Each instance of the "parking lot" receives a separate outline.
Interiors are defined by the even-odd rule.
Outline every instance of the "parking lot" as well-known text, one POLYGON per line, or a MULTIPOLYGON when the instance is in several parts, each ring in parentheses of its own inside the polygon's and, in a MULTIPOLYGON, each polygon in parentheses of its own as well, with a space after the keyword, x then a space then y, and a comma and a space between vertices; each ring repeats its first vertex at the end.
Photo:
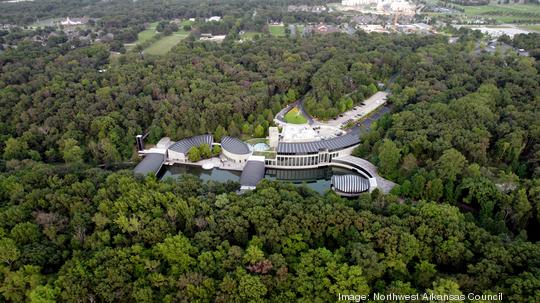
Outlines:
POLYGON ((351 110, 340 114, 337 118, 329 120, 325 122, 319 121, 315 124, 331 126, 332 127, 341 128, 346 125, 350 121, 354 121, 358 120, 367 115, 382 105, 386 103, 388 92, 377 92, 372 96, 364 101, 363 103, 356 106, 351 110))

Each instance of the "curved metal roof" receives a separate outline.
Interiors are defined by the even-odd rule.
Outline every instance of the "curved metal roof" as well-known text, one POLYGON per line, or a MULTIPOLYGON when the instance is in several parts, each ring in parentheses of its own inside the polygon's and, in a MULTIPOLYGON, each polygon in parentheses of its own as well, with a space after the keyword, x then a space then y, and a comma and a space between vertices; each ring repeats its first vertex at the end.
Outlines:
POLYGON ((206 144, 210 146, 210 148, 213 143, 213 136, 208 134, 204 135, 202 135, 191 137, 184 139, 181 140, 171 145, 168 149, 177 152, 185 154, 189 151, 192 147, 197 146, 197 147, 203 144, 206 144))
POLYGON ((236 154, 242 155, 251 153, 250 149, 246 143, 236 138, 227 136, 224 136, 221 141, 221 148, 231 153, 236 154))
POLYGON ((288 142, 278 142, 277 153, 280 154, 312 154, 317 153, 322 150, 329 150, 330 152, 350 147, 360 143, 360 139, 357 133, 350 133, 330 139, 317 141, 307 142, 292 143, 288 142))
POLYGON ((242 187, 254 187, 264 178, 265 172, 265 165, 264 161, 260 161, 248 160, 245 165, 241 174, 240 183, 242 187))
POLYGON ((331 183, 335 190, 345 193, 353 194, 356 193, 360 193, 369 190, 369 180, 357 175, 334 175, 331 179, 331 183))
POLYGON ((164 161, 164 155, 159 153, 150 153, 145 155, 144 159, 134 168, 134 173, 140 175, 148 175, 146 174, 153 172, 151 173, 157 174, 164 161))

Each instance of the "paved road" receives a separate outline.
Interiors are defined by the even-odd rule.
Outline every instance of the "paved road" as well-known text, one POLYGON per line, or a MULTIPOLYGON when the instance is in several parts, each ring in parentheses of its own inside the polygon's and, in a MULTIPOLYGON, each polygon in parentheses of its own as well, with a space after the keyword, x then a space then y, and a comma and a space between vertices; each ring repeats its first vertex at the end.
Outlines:
POLYGON ((313 117, 309 114, 307 112, 304 107, 304 102, 303 104, 304 99, 303 98, 298 101, 298 107, 301 112, 308 121, 308 124, 313 125, 315 122, 313 117))

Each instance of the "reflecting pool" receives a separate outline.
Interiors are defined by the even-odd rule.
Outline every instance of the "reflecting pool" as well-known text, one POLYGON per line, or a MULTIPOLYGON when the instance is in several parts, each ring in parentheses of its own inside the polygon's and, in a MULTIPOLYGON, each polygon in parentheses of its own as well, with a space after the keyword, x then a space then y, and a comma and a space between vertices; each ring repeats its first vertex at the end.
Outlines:
MULTIPOLYGON (((297 170, 271 169, 266 169, 265 179, 287 181, 297 185, 304 185, 320 193, 323 193, 330 189, 331 177, 335 175, 353 174, 358 176, 358 173, 343 168, 333 167, 320 167, 322 168, 297 170)), ((194 175, 204 181, 228 182, 227 181, 239 182, 241 173, 242 172, 225 170, 214 168, 210 170, 205 170, 198 166, 181 165, 177 164, 170 166, 164 166, 157 176, 160 178, 168 178, 166 177, 178 178, 184 174, 189 174, 194 175)))
POLYGON ((270 148, 268 144, 264 143, 256 143, 258 144, 250 145, 252 151, 268 151, 270 148))

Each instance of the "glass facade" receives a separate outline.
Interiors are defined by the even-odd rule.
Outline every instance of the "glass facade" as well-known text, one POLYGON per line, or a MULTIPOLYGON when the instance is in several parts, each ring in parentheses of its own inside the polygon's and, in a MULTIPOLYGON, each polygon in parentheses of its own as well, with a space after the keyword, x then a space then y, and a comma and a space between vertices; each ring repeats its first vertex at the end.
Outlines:
POLYGON ((326 152, 323 152, 316 155, 311 154, 309 155, 279 155, 274 159, 266 159, 265 161, 266 165, 290 167, 316 166, 321 163, 327 163, 331 161, 335 157, 339 156, 339 152, 334 152, 330 153, 326 152))

